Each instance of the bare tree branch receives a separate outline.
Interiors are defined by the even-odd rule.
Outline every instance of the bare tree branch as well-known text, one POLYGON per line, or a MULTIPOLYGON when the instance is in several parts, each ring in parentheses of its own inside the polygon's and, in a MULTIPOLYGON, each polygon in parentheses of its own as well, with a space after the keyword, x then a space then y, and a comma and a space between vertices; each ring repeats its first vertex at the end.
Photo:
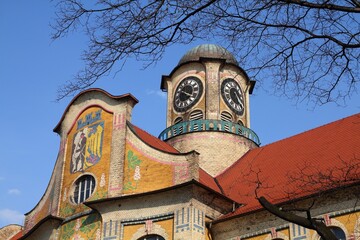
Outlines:
MULTIPOLYGON (((350 186, 354 186, 360 182, 360 160, 356 154, 353 157, 345 159, 339 156, 338 157, 336 166, 326 169, 320 168, 311 161, 307 162, 288 174, 288 180, 292 185, 291 190, 283 192, 288 196, 288 201, 292 201, 291 202, 280 208, 270 202, 264 194, 260 195, 262 188, 266 183, 260 176, 261 171, 260 169, 256 171, 251 170, 251 172, 257 180, 256 184, 255 193, 256 197, 261 205, 268 211, 280 218, 293 223, 297 224, 306 228, 315 230, 323 239, 336 239, 330 228, 326 226, 321 218, 314 218, 312 215, 312 210, 314 207, 317 200, 327 191, 331 189, 344 189, 350 186), (312 199, 307 199, 310 201, 305 208, 303 203, 300 208, 296 203, 296 199, 304 196, 312 196, 312 199), (295 213, 297 212, 305 213, 307 217, 295 213)), ((357 195, 357 190, 355 190, 356 197, 357 195)), ((282 199, 282 203, 286 200, 282 199)))
POLYGON ((358 88, 360 72, 360 5, 358 0, 336 0, 313 1, 287 0, 258 0, 254 1, 214 0, 201 1, 195 0, 184 1, 152 0, 146 2, 138 0, 98 0, 96 4, 78 0, 59 0, 57 7, 57 18, 53 24, 53 39, 60 39, 75 30, 83 30, 88 36, 90 41, 88 49, 84 53, 85 68, 76 75, 75 79, 68 82, 59 90, 58 99, 88 87, 102 77, 121 68, 128 58, 134 58, 143 61, 145 67, 160 60, 166 48, 174 44, 186 44, 199 40, 211 42, 215 39, 235 54, 240 64, 247 72, 250 77, 264 83, 271 79, 274 86, 275 93, 302 101, 306 100, 315 104, 324 104, 328 102, 341 102, 349 98, 358 88))
POLYGON ((339 5, 328 3, 326 3, 330 1, 325 1, 322 3, 318 3, 309 1, 293 0, 279 0, 282 2, 290 4, 295 4, 300 6, 304 6, 310 8, 322 9, 326 9, 335 11, 352 12, 360 13, 359 1, 351 1, 355 4, 353 6, 349 6, 339 5))
POLYGON ((274 205, 267 201, 265 197, 260 197, 258 200, 263 207, 271 213, 285 220, 290 222, 295 223, 306 228, 315 230, 323 239, 328 240, 337 240, 336 236, 331 232, 330 228, 329 228, 320 220, 312 218, 310 213, 311 212, 307 211, 307 217, 302 217, 292 213, 283 211, 274 205))

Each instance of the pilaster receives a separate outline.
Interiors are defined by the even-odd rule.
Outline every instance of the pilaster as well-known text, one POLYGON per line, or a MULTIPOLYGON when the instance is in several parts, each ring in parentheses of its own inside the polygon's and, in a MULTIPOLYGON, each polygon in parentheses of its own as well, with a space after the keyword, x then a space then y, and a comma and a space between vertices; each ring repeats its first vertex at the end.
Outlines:
POLYGON ((210 61, 204 61, 204 63, 206 70, 206 74, 205 97, 206 101, 205 108, 205 119, 219 119, 219 115, 220 95, 219 75, 220 69, 222 62, 216 61, 212 61, 208 60, 210 61))

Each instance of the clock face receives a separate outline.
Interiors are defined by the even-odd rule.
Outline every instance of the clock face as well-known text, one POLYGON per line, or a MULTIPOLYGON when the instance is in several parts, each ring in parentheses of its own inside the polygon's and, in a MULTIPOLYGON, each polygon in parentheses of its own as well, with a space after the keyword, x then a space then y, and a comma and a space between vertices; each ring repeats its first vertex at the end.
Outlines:
POLYGON ((231 79, 226 79, 222 82, 221 87, 221 91, 222 97, 227 106, 238 115, 242 115, 244 112, 244 97, 241 89, 239 85, 235 80, 231 79))
POLYGON ((174 97, 174 109, 178 112, 183 112, 189 109, 197 103, 201 96, 203 91, 203 88, 202 83, 198 78, 194 77, 188 77, 181 81, 176 89, 174 97))

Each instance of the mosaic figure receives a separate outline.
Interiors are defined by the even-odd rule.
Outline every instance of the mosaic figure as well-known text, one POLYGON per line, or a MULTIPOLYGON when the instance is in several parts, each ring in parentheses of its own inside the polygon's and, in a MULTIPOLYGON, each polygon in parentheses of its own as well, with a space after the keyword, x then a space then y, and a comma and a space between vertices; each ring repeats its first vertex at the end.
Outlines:
POLYGON ((76 133, 73 143, 73 149, 71 165, 71 172, 73 173, 78 171, 82 171, 83 169, 85 157, 86 144, 87 140, 87 133, 88 129, 84 127, 84 129, 76 133))

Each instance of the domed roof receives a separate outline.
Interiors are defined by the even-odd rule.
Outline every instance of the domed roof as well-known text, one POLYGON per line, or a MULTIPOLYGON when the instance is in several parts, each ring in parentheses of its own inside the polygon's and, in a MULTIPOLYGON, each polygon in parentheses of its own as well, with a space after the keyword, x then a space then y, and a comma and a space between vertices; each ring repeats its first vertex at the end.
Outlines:
POLYGON ((218 45, 212 44, 202 44, 191 49, 181 58, 178 64, 179 65, 183 64, 184 63, 194 61, 198 61, 201 57, 206 58, 211 58, 224 59, 227 63, 231 63, 237 65, 238 65, 238 63, 234 56, 226 49, 218 45))

